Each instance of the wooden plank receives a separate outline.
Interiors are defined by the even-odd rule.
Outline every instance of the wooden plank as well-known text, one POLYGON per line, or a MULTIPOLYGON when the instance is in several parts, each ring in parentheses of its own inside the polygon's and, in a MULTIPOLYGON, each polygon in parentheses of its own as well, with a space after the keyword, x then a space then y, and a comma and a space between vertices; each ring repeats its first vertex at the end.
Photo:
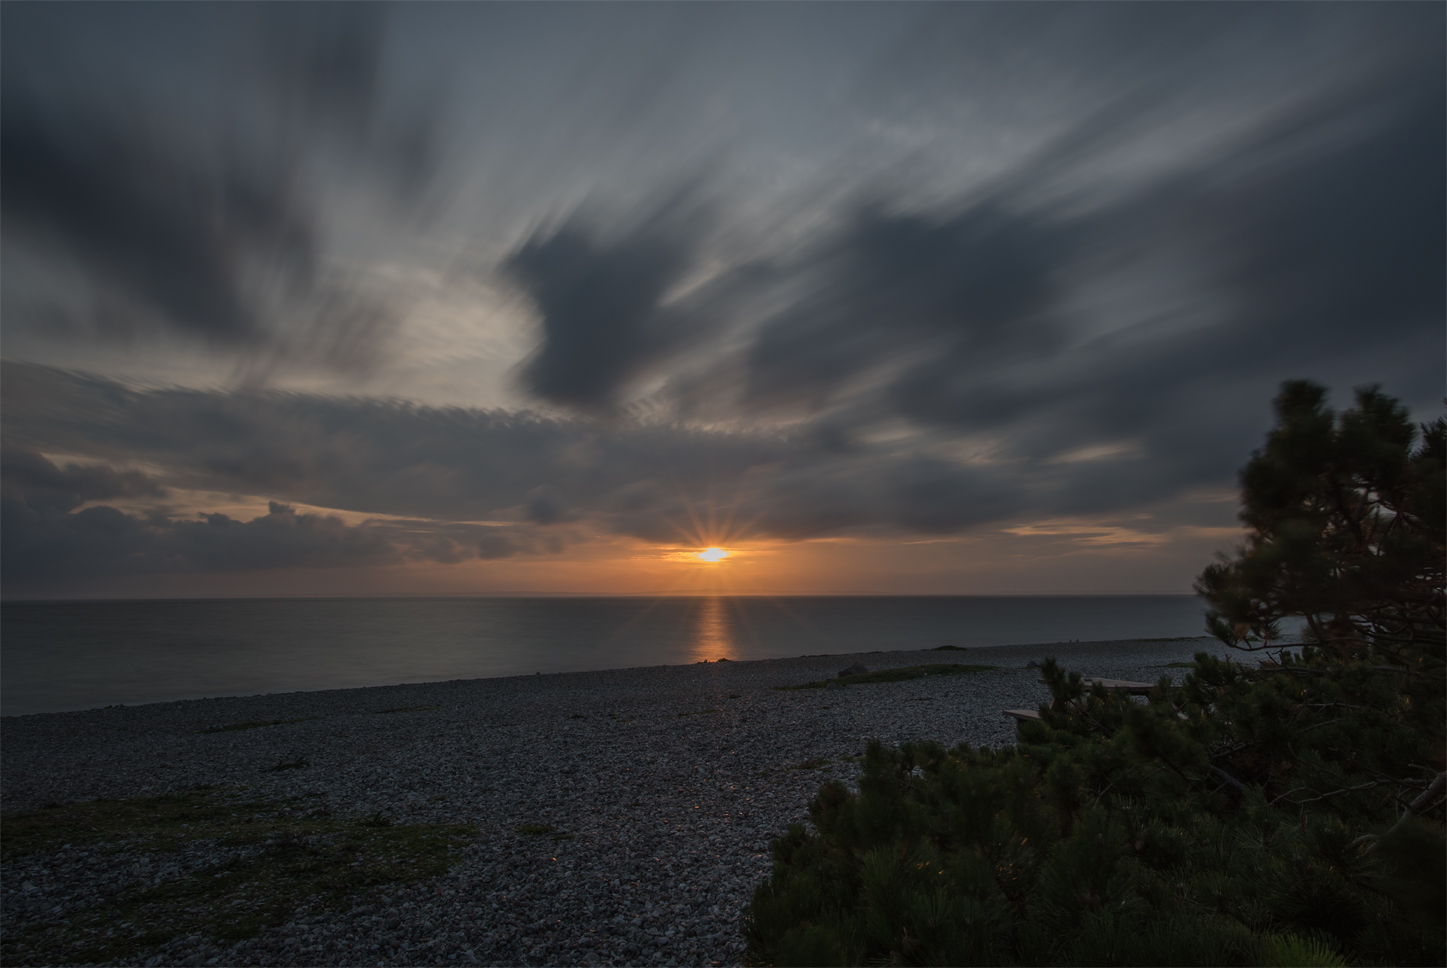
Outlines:
POLYGON ((1002 711, 1004 716, 1013 718, 1018 721, 1037 720, 1042 719, 1037 710, 1019 709, 1007 709, 1002 711))
POLYGON ((1082 680, 1088 689, 1098 683, 1108 690, 1125 692, 1132 695, 1147 695, 1154 687, 1154 683, 1097 678, 1087 678, 1082 680))
MULTIPOLYGON (((1108 690, 1125 692, 1132 695, 1147 695, 1154 687, 1154 683, 1098 678, 1082 678, 1082 684, 1088 689, 1092 688, 1094 684, 1098 683, 1108 690)), ((1037 680, 1043 684, 1046 680, 1042 679, 1037 680)))

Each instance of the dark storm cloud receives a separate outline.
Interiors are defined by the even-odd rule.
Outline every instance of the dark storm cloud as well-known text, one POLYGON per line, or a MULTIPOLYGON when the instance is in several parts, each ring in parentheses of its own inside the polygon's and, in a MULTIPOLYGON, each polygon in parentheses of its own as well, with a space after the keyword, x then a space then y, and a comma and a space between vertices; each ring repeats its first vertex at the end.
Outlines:
POLYGON ((137 130, 134 121, 75 115, 55 116, 7 85, 0 124, 0 191, 7 227, 62 249, 79 261, 99 284, 176 331, 222 344, 256 344, 267 336, 244 277, 249 261, 273 257, 285 267, 289 286, 307 289, 313 282, 315 245, 309 218, 298 207, 285 183, 235 172, 202 172, 137 130))
POLYGON ((417 96, 396 111, 384 110, 383 65, 387 28, 387 8, 381 4, 301 4, 266 9, 262 30, 261 74, 277 100, 280 120, 310 134, 323 133, 339 150, 338 161, 366 164, 383 174, 391 187, 408 197, 424 189, 439 165, 441 149, 439 104, 434 92, 417 96))
POLYGON ((1444 71, 1441 44, 1416 42, 1407 31, 1440 37, 1441 8, 1415 8, 1398 25, 1399 58, 1302 98, 1248 138, 1229 139, 1208 154, 1139 179, 1131 189, 1059 188, 1083 180, 1101 156, 1162 107, 1155 97, 1128 100, 1090 118, 952 213, 863 211, 803 269, 813 278, 809 294, 762 326, 749 359, 749 398, 763 402, 808 392, 822 406, 830 389, 849 379, 905 365, 890 381, 888 405, 919 423, 972 431, 1014 428, 1038 413, 1071 428, 1057 437, 1078 444, 1143 432, 1174 417, 1159 406, 1185 383, 1206 394, 1253 375, 1277 376, 1288 353, 1294 367, 1314 367, 1359 352, 1366 332, 1377 345, 1440 333, 1444 312, 1444 71), (1142 319, 1141 331, 1094 339, 1064 300, 1092 274, 1118 279, 1122 312, 1142 319), (1195 273, 1198 277, 1181 295, 1219 314, 1204 327, 1150 313, 1150 299, 1195 273))
POLYGON ((649 366, 673 368, 663 399, 686 415, 726 398, 752 416, 813 414, 822 434, 841 443, 901 418, 924 433, 996 439, 999 453, 1046 479, 1077 482, 1077 507, 1162 498, 1190 485, 1221 481, 1259 426, 1260 404, 1284 378, 1306 375, 1339 385, 1384 380, 1418 406, 1439 396, 1444 301, 1447 141, 1442 7, 1416 5, 1368 8, 1058 5, 944 8, 898 57, 899 84, 873 96, 908 116, 909 96, 941 109, 920 93, 933 81, 974 108, 1015 104, 1010 86, 1018 80, 1035 100, 1016 105, 1051 134, 1033 150, 952 198, 875 176, 863 201, 799 210, 799 219, 822 227, 802 242, 718 274, 700 288, 714 309, 692 317, 691 338, 721 337, 700 350, 657 321, 658 300, 670 283, 697 269, 684 247, 648 246, 619 230, 620 243, 605 249, 569 229, 530 244, 522 253, 559 268, 535 286, 545 337, 527 372, 533 392, 553 402, 589 407, 625 394, 631 376, 649 366), (1084 448, 1118 446, 1151 458, 1124 482, 1109 479, 1120 469, 1061 460, 1084 448))
POLYGON ((161 497, 166 489, 144 474, 134 471, 118 471, 106 465, 73 465, 62 468, 35 451, 6 446, 0 453, 0 489, 5 494, 23 501, 36 511, 67 513, 89 501, 136 497, 161 497))
MULTIPOLYGON (((1095 254, 1074 272, 1115 271, 1123 289, 1119 309, 1142 320, 1130 330, 1055 344, 1036 343, 1026 366, 1002 366, 959 345, 906 369, 889 387, 889 404, 917 423, 970 432, 1009 432, 1017 453, 1042 459, 1064 449, 1140 437, 1153 459, 1148 475, 1197 479, 1209 469, 1201 444, 1243 416, 1240 404, 1291 373, 1346 375, 1351 383, 1393 377, 1419 402, 1440 392, 1440 354, 1444 316, 1444 187, 1447 177, 1441 54, 1356 87, 1329 92, 1259 138, 1150 189, 1059 227, 1095 254), (1152 292, 1191 272, 1206 276, 1180 295, 1215 317, 1204 323, 1151 315, 1152 292)), ((1055 272, 1066 276, 1075 267, 1064 263, 1055 272)))
MULTIPOLYGON (((982 514, 996 518, 1002 509, 1086 513, 1163 501, 1194 486, 1223 484, 1261 431, 1261 406, 1282 379, 1305 374, 1341 387, 1382 380, 1419 407, 1441 396, 1447 209, 1447 108, 1441 7, 1397 7, 1373 16, 1367 48, 1346 48, 1338 64, 1302 66, 1286 53, 1273 106, 1249 123, 1205 139, 1198 150, 1182 153, 1158 134, 1174 112, 1211 128, 1251 108, 1239 90, 1203 93, 1181 65, 1199 67, 1203 49, 1219 54, 1251 24, 1153 8, 1127 31, 1150 51, 1144 70, 1084 72, 1096 104, 1030 156, 954 201, 920 204, 875 186, 868 201, 835 218, 812 245, 726 287, 772 286, 785 303, 754 328, 741 361, 724 359, 709 386, 728 386, 751 412, 810 413, 835 448, 903 420, 922 435, 990 443, 991 456, 1031 490, 982 514), (1125 180, 1104 175, 1134 155, 1160 158, 1125 180)), ((843 510, 892 496, 816 473, 796 483, 801 517, 861 523, 843 510)), ((944 513, 870 513, 912 528, 961 528, 970 514, 955 506, 944 513)), ((1034 20, 1094 18, 1097 12, 1052 7, 1020 14, 1034 20)), ((689 402, 689 381, 680 380, 674 396, 689 402)), ((962 484, 947 492, 970 496, 980 489, 962 484)))
POLYGON ((537 524, 545 525, 554 524, 564 520, 569 516, 569 509, 557 488, 550 485, 541 485, 527 493, 526 515, 529 520, 537 524))
POLYGON ((961 532, 977 526, 1049 508, 1051 496, 1026 497, 997 468, 967 467, 919 453, 867 447, 847 459, 817 455, 812 459, 796 457, 751 502, 750 527, 764 534, 796 540, 835 534, 857 533, 941 535, 961 532))
POLYGON ((6 537, 0 552, 0 573, 11 591, 34 583, 120 575, 250 571, 294 567, 336 567, 400 562, 401 557, 383 532, 364 526, 349 526, 333 515, 299 514, 285 505, 272 503, 269 514, 243 522, 222 514, 203 514, 199 520, 177 520, 161 515, 131 515, 107 505, 98 505, 68 514, 9 489, 0 501, 0 522, 6 537))
POLYGON ((132 574, 247 571, 280 567, 335 567, 344 565, 389 563, 401 559, 383 529, 349 526, 334 516, 297 513, 288 506, 272 502, 268 514, 243 523, 224 514, 202 514, 199 520, 176 520, 161 514, 133 515, 104 504, 81 505, 107 500, 163 497, 168 491, 148 475, 98 464, 71 464, 63 467, 34 451, 8 444, 0 455, 0 529, 5 537, 0 549, 0 578, 13 589, 37 582, 132 574))
MULTIPOLYGON (((600 425, 593 421, 259 391, 131 390, 103 380, 6 363, 2 381, 10 444, 3 460, 4 581, 12 593, 108 575, 251 571, 272 568, 332 568, 555 555, 604 531, 673 545, 768 537, 794 540, 849 534, 938 536, 1058 515, 1139 511, 1180 493, 1189 479, 1221 486, 1259 438, 1260 426, 1219 425, 1217 438, 1191 439, 1164 460, 963 461, 926 453, 918 436, 894 443, 856 440, 841 448, 808 435, 702 432, 674 425, 600 425), (235 492, 273 497, 270 513, 245 522, 224 514, 128 513, 100 501, 164 496, 165 488, 235 492), (348 524, 333 515, 295 512, 284 500, 405 517, 348 524), (88 464, 61 467, 28 449, 43 438, 58 452, 87 456, 88 464), (105 460, 139 459, 158 469, 153 476, 107 468, 105 460)), ((1265 422, 1268 392, 1256 396, 1257 423, 1265 422)))
MULTIPOLYGON (((260 391, 131 390, 105 380, 6 363, 3 384, 7 429, 19 448, 44 438, 54 450, 105 460, 139 459, 167 469, 160 481, 171 488, 242 493, 363 513, 405 516, 406 522, 370 522, 365 533, 384 536, 404 556, 446 561, 554 552, 601 530, 669 543, 709 540, 699 527, 711 518, 736 536, 800 539, 833 534, 947 534, 1019 517, 1055 513, 1076 498, 1071 488, 1091 480, 1094 466, 966 463, 925 452, 917 439, 826 447, 813 434, 785 435, 761 431, 703 431, 673 424, 628 424, 495 411, 421 407, 397 402, 260 391)), ((1113 507, 1134 506, 1164 490, 1119 488, 1113 507)), ((1249 452, 1248 440, 1229 466, 1249 452)))
POLYGON ((366 513, 461 520, 507 520, 564 523, 577 511, 597 509, 607 495, 644 479, 665 481, 672 491, 703 495, 712 476, 727 483, 783 457, 783 441, 775 435, 711 433, 670 426, 600 424, 586 419, 559 419, 526 412, 423 407, 398 401, 260 391, 132 390, 106 380, 6 362, 2 387, 7 431, 20 447, 45 439, 49 450, 113 460, 152 460, 172 470, 165 482, 171 486, 267 495, 281 500, 366 513))
POLYGON ((757 405, 801 402, 822 408, 843 381, 895 359, 913 348, 943 347, 952 359, 986 370, 1003 359, 1032 358, 1050 353, 1060 342, 1054 323, 1046 316, 1057 281, 1051 276, 1074 245, 1069 232, 1040 222, 1036 217, 1006 212, 987 202, 950 217, 893 214, 868 206, 851 219, 839 239, 829 242, 814 262, 802 269, 810 294, 763 325, 749 353, 746 400, 757 405))
POLYGON ((498 559, 521 553, 557 553, 565 544, 557 538, 542 539, 509 526, 488 526, 417 520, 370 521, 350 526, 335 515, 300 513, 288 505, 271 501, 267 514, 244 521, 216 512, 181 518, 161 512, 134 515, 98 501, 166 496, 167 490, 145 474, 94 464, 59 466, 42 455, 22 448, 7 447, 0 457, 0 525, 5 539, 0 551, 0 577, 12 591, 43 583, 122 575, 245 572, 281 568, 335 568, 397 564, 410 559, 452 564, 473 558, 498 559))
MULTIPOLYGON (((122 339, 146 333, 177 336, 234 353, 348 368, 364 365, 396 324, 394 307, 326 264, 321 214, 322 183, 342 165, 370 167, 411 193, 427 180, 435 137, 421 112, 399 126, 384 119, 377 107, 382 30, 378 13, 364 6, 318 10, 304 6, 272 11, 259 69, 271 93, 248 105, 263 79, 249 78, 239 94, 220 93, 205 117, 160 109, 156 98, 127 89, 142 82, 78 63, 71 65, 69 90, 52 90, 56 67, 24 49, 24 25, 7 34, 3 111, 0 116, 0 194, 8 241, 80 273, 91 290, 88 304, 68 294, 26 293, 34 302, 55 299, 56 308, 32 311, 31 326, 48 326, 55 338, 92 333, 122 339)), ((235 12, 217 11, 211 32, 224 31, 235 12)))
MULTIPOLYGON (((970 176, 910 179, 865 158, 864 175, 825 168, 805 201, 704 212, 686 192, 614 219, 590 209, 554 220, 513 246, 500 269, 533 302, 540 343, 517 371, 531 395, 582 415, 570 417, 247 390, 137 389, 69 372, 10 364, 4 376, 6 436, 18 448, 84 459, 65 468, 16 462, 17 527, 55 528, 29 546, 40 563, 56 548, 95 547, 95 561, 177 562, 175 568, 224 568, 223 562, 472 560, 552 553, 607 531, 662 542, 690 541, 711 512, 741 535, 802 539, 834 534, 941 535, 1054 516, 1147 512, 1202 488, 1227 489, 1269 422, 1269 401, 1282 378, 1311 377, 1339 389, 1374 381, 1415 407, 1436 407, 1442 391, 1447 135, 1441 5, 1028 5, 942 5, 860 109, 907 143, 914 136, 970 176), (81 504, 150 495, 126 487, 218 491, 404 519, 356 526, 281 510, 250 522, 148 518, 81 504), (156 468, 154 479, 104 469, 134 461, 156 468)), ((18 126, 16 185, 37 185, 12 210, 6 128, 6 218, 78 258, 115 300, 117 327, 146 309, 169 327, 240 346, 279 345, 246 274, 291 252, 272 280, 326 324, 284 343, 328 359, 378 345, 393 318, 365 295, 327 288, 301 174, 255 161, 218 168, 142 126, 64 123, 51 107, 2 119, 18 126), (139 255, 90 222, 153 225, 139 255), (159 172, 185 190, 153 202, 145 172, 159 172), (164 252, 182 249, 191 278, 170 279, 164 252), (98 202, 72 212, 72 190, 98 202)), ((319 154, 383 158, 435 156, 424 113, 414 142, 389 120, 374 74, 383 35, 370 7, 347 30, 302 32, 277 50, 273 86, 281 144, 300 131, 319 154)), ((639 136, 651 162, 669 148, 639 136)))
POLYGON ((668 201, 656 212, 611 238, 601 238, 576 217, 554 230, 536 233, 511 255, 503 268, 532 298, 541 321, 541 344, 521 372, 528 390, 543 399, 585 410, 608 408, 625 388, 652 363, 684 347, 689 334, 686 318, 662 305, 663 298, 690 266, 699 227, 688 223, 703 216, 683 198, 668 201))
POLYGON ((478 539, 476 549, 477 557, 486 560, 490 560, 510 557, 518 552, 518 546, 505 534, 488 533, 481 535, 478 539))
POLYGON ((267 44, 263 55, 266 74, 279 99, 306 122, 332 126, 346 143, 364 144, 374 121, 383 41, 383 13, 380 5, 357 6, 305 5, 297 9, 267 10, 264 27, 267 44))

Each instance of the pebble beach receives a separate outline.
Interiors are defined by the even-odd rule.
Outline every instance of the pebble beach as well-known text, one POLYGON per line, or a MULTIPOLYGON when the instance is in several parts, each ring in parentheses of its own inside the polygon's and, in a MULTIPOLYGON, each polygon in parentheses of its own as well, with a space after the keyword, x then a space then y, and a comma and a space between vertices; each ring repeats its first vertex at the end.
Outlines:
MULTIPOLYGON (((5 810, 37 810, 48 804, 143 796, 208 787, 243 790, 254 799, 293 798, 337 814, 386 817, 389 822, 467 824, 478 831, 446 874, 403 887, 383 885, 351 910, 297 918, 227 945, 198 936, 178 937, 131 965, 734 965, 744 953, 740 923, 754 887, 769 874, 769 841, 807 816, 807 803, 825 779, 854 780, 857 757, 873 737, 892 744, 915 739, 997 746, 1013 742, 1015 725, 1001 710, 1034 707, 1049 697, 1031 664, 1050 656, 1086 675, 1153 682, 1198 651, 1223 652, 1215 640, 1203 639, 1100 642, 800 657, 200 700, 4 718, 1 780, 5 810), (831 689, 781 690, 773 688, 832 678, 855 662, 874 670, 932 663, 987 664, 991 671, 831 689)), ((108 894, 185 875, 218 862, 211 847, 199 842, 161 858, 63 848, 6 862, 0 882, 7 931, 40 920, 58 920, 108 894)))

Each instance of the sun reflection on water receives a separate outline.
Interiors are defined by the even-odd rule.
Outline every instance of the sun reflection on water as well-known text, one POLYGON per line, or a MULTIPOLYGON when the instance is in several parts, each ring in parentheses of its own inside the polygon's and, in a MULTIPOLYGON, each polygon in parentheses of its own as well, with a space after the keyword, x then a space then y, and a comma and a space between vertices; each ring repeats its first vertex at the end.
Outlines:
POLYGON ((734 646, 724 600, 718 596, 711 596, 700 600, 695 617, 692 647, 692 660, 697 661, 715 661, 720 658, 733 658, 734 646))

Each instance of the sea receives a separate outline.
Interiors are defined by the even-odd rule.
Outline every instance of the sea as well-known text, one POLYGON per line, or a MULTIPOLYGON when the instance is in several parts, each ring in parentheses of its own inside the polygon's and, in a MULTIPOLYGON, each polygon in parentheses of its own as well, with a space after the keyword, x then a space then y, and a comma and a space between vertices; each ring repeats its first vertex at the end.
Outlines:
POLYGON ((747 660, 894 650, 1197 636, 1204 634, 1204 603, 1194 595, 1096 596, 559 597, 267 599, 77 602, 10 602, 0 605, 0 715, 16 715, 203 698, 692 663, 716 659, 747 660))

